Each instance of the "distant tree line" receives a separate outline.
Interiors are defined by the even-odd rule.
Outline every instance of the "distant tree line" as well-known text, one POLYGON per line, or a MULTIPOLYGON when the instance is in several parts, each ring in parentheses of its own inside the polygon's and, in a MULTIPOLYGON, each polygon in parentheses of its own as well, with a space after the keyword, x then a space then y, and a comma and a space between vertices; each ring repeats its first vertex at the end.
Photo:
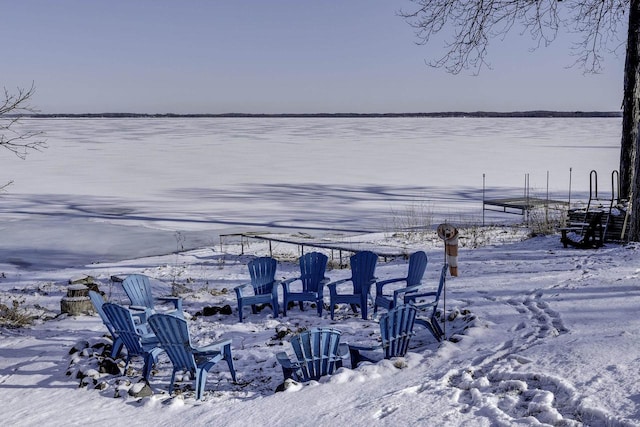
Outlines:
POLYGON ((368 118, 377 118, 396 117, 401 118, 422 117, 437 118, 456 117, 521 118, 592 118, 622 117, 622 112, 582 111, 557 111, 535 110, 533 111, 498 112, 485 111, 465 112, 458 111, 444 112, 400 113, 278 113, 274 114, 260 113, 233 113, 211 114, 176 114, 172 113, 156 114, 132 113, 91 113, 69 114, 29 114, 28 117, 37 118, 245 118, 368 118))

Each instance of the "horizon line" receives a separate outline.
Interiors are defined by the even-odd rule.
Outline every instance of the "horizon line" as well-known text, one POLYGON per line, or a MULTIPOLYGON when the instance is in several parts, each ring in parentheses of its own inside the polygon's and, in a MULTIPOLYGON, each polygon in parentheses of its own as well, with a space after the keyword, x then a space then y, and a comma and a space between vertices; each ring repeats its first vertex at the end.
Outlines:
POLYGON ((499 112, 495 111, 473 111, 469 112, 459 111, 438 112, 376 113, 138 113, 118 112, 88 113, 40 113, 16 114, 12 116, 35 118, 380 118, 427 117, 440 118, 455 117, 524 118, 568 118, 583 117, 587 118, 610 117, 622 117, 622 111, 582 111, 578 110, 570 111, 548 110, 527 110, 523 111, 499 112))

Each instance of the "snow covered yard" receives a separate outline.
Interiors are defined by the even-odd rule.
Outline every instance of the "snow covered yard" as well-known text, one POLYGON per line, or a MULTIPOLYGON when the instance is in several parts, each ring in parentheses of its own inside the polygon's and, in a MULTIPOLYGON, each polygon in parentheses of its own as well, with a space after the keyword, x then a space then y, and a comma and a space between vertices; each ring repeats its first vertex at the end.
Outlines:
MULTIPOLYGON (((367 342, 378 332, 374 320, 365 321, 342 306, 334 322, 325 311, 320 319, 312 309, 291 308, 287 317, 274 319, 268 307, 256 315, 247 313, 245 323, 239 324, 233 287, 248 280, 245 262, 252 256, 268 254, 266 243, 254 243, 240 256, 239 248, 229 247, 226 253, 213 246, 165 256, 86 266, 80 269, 39 272, 28 278, 6 271, 2 280, 2 303, 18 298, 24 307, 34 307, 42 319, 34 328, 2 329, 0 380, 5 402, 2 417, 13 425, 97 423, 124 416, 132 425, 206 423, 233 425, 295 425, 312 420, 320 426, 344 421, 356 425, 379 424, 476 425, 640 425, 640 389, 636 365, 638 360, 640 283, 639 245, 609 245, 597 250, 563 249, 556 235, 522 240, 522 233, 493 228, 492 244, 460 250, 460 276, 448 280, 446 305, 448 341, 438 343, 420 327, 405 361, 383 361, 352 368, 348 364, 333 376, 279 393, 274 392, 283 377, 274 353, 288 349, 287 336, 305 327, 330 325, 342 330, 344 342, 367 342), (170 294, 172 281, 179 283, 193 336, 200 345, 230 337, 239 381, 233 384, 224 362, 209 373, 204 401, 195 401, 190 379, 179 384, 180 393, 167 394, 171 363, 162 357, 150 381, 152 396, 137 398, 128 394, 129 389, 139 391, 141 360, 134 360, 129 377, 97 372, 106 330, 97 316, 55 316, 69 278, 87 274, 96 278, 112 300, 125 302, 124 292, 109 280, 112 274, 143 273, 157 279, 157 294, 170 294), (223 307, 228 304, 234 309, 231 315, 196 316, 207 306, 223 307), (80 352, 68 354, 75 345, 80 352)), ((426 248, 429 258, 425 284, 435 287, 443 255, 441 244, 434 238, 426 248)), ((289 247, 278 247, 274 255, 280 258, 278 277, 296 276, 295 252, 289 247)), ((376 271, 380 279, 403 276, 407 261, 399 259, 380 263, 376 271)), ((332 281, 349 276, 349 269, 334 269, 328 272, 332 281)), ((385 236, 370 235, 372 242, 383 240, 385 236)))

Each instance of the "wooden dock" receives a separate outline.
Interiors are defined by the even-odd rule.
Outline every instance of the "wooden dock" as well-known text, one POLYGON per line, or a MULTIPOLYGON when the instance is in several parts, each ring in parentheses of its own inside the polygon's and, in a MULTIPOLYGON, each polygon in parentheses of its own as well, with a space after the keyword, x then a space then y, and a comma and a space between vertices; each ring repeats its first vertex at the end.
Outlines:
POLYGON ((389 259, 400 258, 407 258, 408 254, 405 249, 396 247, 376 244, 362 240, 359 240, 357 235, 347 237, 333 238, 329 237, 317 238, 305 235, 297 235, 266 233, 258 233, 246 232, 220 235, 221 247, 225 238, 234 237, 241 239, 241 249, 244 254, 244 241, 251 239, 266 241, 269 243, 269 250, 271 257, 273 253, 272 243, 279 243, 289 244, 297 246, 300 253, 304 254, 305 248, 309 248, 326 249, 331 251, 331 258, 334 259, 334 251, 337 252, 340 261, 340 265, 343 265, 343 253, 355 253, 366 250, 373 252, 386 261, 389 259))
POLYGON ((569 206, 568 202, 538 198, 524 197, 518 198, 510 198, 486 200, 483 201, 483 209, 486 210, 498 211, 506 213, 525 215, 528 212, 533 209, 545 207, 552 209, 565 209, 569 206))

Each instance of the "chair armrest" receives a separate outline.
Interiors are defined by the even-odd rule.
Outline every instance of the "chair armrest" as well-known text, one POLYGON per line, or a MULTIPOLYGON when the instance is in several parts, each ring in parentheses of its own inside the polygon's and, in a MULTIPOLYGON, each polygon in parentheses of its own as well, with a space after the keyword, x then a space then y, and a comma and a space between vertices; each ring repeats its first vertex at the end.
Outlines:
POLYGON ((138 325, 146 323, 147 314, 146 310, 144 311, 139 311, 135 310, 137 311, 131 313, 135 323, 137 327, 138 325))
POLYGON ((279 352, 276 354, 276 358, 278 362, 283 368, 284 369, 297 369, 299 365, 298 362, 295 362, 290 359, 286 352, 279 352))
POLYGON ((411 292, 410 294, 405 294, 404 300, 405 304, 411 302, 415 302, 418 298, 431 296, 434 297, 438 294, 435 292, 427 292, 415 293, 411 292))
POLYGON ((350 346, 346 343, 340 343, 338 349, 338 356, 343 359, 346 359, 348 356, 349 358, 349 352, 350 346))
POLYGON ((276 358, 279 364, 281 365, 284 379, 286 380, 290 378, 296 380, 298 379, 298 377, 300 366, 298 362, 294 362, 290 360, 288 355, 284 352, 280 352, 276 354, 276 358))
POLYGON ((237 285, 239 286, 234 287, 237 297, 242 297, 242 290, 246 287, 251 287, 251 284, 249 283, 244 283, 246 284, 237 285))
POLYGON ((395 278, 391 279, 388 279, 376 282, 376 291, 377 295, 382 293, 382 288, 386 285, 390 283, 393 283, 402 281, 406 281, 406 278, 395 278))
POLYGON ((289 285, 294 282, 301 279, 299 278, 301 277, 295 277, 297 278, 292 278, 283 280, 280 282, 282 286, 284 292, 289 292, 289 285))
POLYGON ((182 298, 180 297, 166 296, 168 297, 157 297, 157 300, 163 302, 172 302, 176 310, 182 311, 182 298))
POLYGON ((350 278, 346 279, 342 279, 332 282, 328 283, 326 286, 330 287, 334 287, 338 285, 352 280, 353 279, 350 278))
POLYGON ((232 341, 230 338, 225 340, 217 341, 202 347, 198 347, 193 349, 194 354, 199 355, 218 352, 223 352, 224 347, 231 345, 232 341))
POLYGON ((349 343, 348 348, 351 352, 352 350, 365 351, 374 351, 381 348, 381 344, 373 345, 374 346, 368 345, 370 346, 360 345, 354 345, 350 344, 349 343))
POLYGON ((155 334, 151 333, 144 333, 146 334, 141 334, 141 343, 144 347, 151 346, 159 346, 160 344, 159 340, 158 339, 155 334))
POLYGON ((145 324, 136 325, 136 331, 142 336, 151 334, 153 333, 149 330, 148 323, 143 323, 145 324))
POLYGON ((350 360, 352 369, 355 369, 360 362, 364 361, 373 362, 373 360, 360 354, 360 351, 374 351, 382 348, 381 342, 380 344, 374 346, 348 345, 350 360))
POLYGON ((393 291, 393 296, 394 306, 397 305, 398 300, 398 296, 401 294, 405 294, 403 301, 405 301, 405 305, 408 298, 411 298, 414 292, 421 288, 421 285, 416 285, 412 286, 409 286, 404 288, 400 288, 393 291), (411 295, 406 295, 409 294, 411 295))
POLYGON ((296 280, 300 280, 300 277, 294 277, 290 279, 287 279, 283 280, 279 283, 282 284, 283 289, 286 285, 288 288, 289 284, 290 284, 296 281, 296 280))
POLYGON ((332 294, 338 293, 337 292, 337 286, 343 283, 348 282, 352 280, 353 279, 349 278, 347 279, 343 279, 326 284, 332 294))
POLYGON ((429 308, 435 309, 437 305, 437 303, 438 302, 434 301, 433 302, 417 304, 412 303, 416 309, 421 310, 423 310, 429 308))
POLYGON ((438 293, 434 292, 427 292, 423 293, 417 293, 405 294, 405 304, 410 303, 414 305, 418 310, 423 310, 429 308, 435 309, 438 304, 438 300, 433 300, 425 302, 416 302, 416 300, 422 297, 436 297, 438 293))
POLYGON ((147 307, 143 306, 128 306, 129 309, 136 325, 138 328, 138 326, 146 324, 148 317, 154 312, 147 307))

